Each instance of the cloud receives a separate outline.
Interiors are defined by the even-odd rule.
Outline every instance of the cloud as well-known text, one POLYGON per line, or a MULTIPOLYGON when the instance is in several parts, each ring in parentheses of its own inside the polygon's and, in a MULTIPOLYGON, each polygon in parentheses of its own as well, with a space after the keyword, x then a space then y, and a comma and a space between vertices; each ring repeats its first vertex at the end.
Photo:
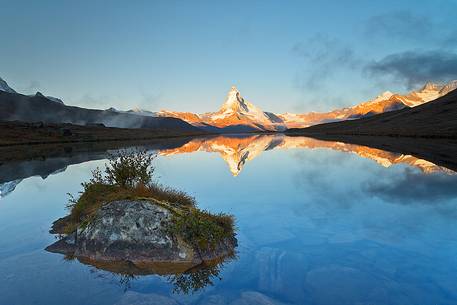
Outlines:
POLYGON ((293 175, 293 183, 296 188, 306 193, 308 198, 312 198, 312 202, 320 206, 325 206, 342 209, 348 209, 361 200, 361 192, 356 188, 354 188, 355 184, 349 184, 347 185, 339 180, 341 174, 336 169, 350 167, 352 155, 339 152, 324 151, 312 153, 310 150, 296 151, 292 156, 297 160, 299 165, 293 175))
POLYGON ((300 58, 305 62, 305 66, 297 78, 297 84, 300 88, 311 89, 315 89, 322 86, 322 83, 341 69, 356 68, 360 63, 355 55, 353 50, 342 43, 339 40, 331 38, 324 34, 318 34, 304 42, 298 42, 291 49, 292 53, 300 58))
POLYGON ((405 168, 404 173, 397 175, 396 178, 385 180, 378 179, 368 182, 363 187, 363 191, 387 201, 403 204, 410 204, 414 203, 429 204, 433 205, 438 203, 452 199, 457 198, 457 188, 454 187, 457 185, 457 175, 431 174, 424 174, 409 168, 405 168))
POLYGON ((403 82, 409 89, 422 85, 428 81, 442 82, 457 78, 457 54, 452 52, 437 50, 432 51, 409 51, 391 54, 378 61, 374 61, 365 66, 365 70, 369 76, 376 78, 390 77, 395 80, 403 82))

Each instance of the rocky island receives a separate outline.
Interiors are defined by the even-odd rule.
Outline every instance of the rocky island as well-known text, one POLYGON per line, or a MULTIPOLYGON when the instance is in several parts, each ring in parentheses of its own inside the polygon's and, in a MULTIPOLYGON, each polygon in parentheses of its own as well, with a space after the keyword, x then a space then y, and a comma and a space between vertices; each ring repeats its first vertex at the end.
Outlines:
POLYGON ((197 208, 194 198, 183 192, 152 182, 153 168, 150 163, 154 157, 146 152, 122 153, 118 156, 112 157, 104 172, 97 169, 93 171, 93 176, 89 182, 83 183, 83 190, 78 198, 71 197, 69 206, 70 214, 54 222, 50 233, 59 234, 61 239, 46 248, 47 251, 59 253, 106 270, 123 273, 127 268, 132 274, 174 274, 187 271, 202 265, 210 266, 219 263, 227 257, 233 256, 237 242, 234 229, 233 216, 222 214, 215 215, 197 208))

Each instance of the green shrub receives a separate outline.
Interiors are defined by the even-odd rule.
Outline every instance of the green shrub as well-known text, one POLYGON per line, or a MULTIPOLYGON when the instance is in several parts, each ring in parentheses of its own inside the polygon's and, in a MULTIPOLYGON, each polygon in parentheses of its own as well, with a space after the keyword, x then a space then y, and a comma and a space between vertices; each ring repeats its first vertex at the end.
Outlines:
MULTIPOLYGON (((121 187, 134 187, 139 184, 148 185, 151 181, 154 170, 152 163, 155 157, 155 154, 151 154, 146 151, 137 151, 133 153, 124 151, 117 155, 110 156, 109 161, 109 166, 107 166, 105 170, 106 176, 105 178, 107 183, 113 185, 117 185, 121 187)), ((103 179, 101 175, 97 178, 103 179)))
POLYGON ((207 250, 213 250, 223 239, 234 237, 234 221, 232 216, 223 214, 219 214, 215 215, 208 212, 192 208, 174 216, 173 219, 173 232, 181 236, 187 242, 196 248, 202 251, 207 250))

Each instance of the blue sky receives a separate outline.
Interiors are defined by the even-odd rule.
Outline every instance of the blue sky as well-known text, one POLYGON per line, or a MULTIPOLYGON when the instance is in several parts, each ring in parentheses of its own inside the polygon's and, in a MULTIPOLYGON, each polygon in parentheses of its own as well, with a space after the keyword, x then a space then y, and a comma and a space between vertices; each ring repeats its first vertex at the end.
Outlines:
POLYGON ((457 1, 450 0, 416 1, 45 1, 0 0, 0 26, 2 30, 0 53, 0 76, 18 91, 28 93, 41 92, 61 98, 68 104, 94 108, 107 108, 111 106, 122 109, 140 107, 152 110, 166 109, 183 111, 204 112, 218 109, 231 85, 236 85, 244 97, 263 109, 279 113, 290 112, 321 111, 354 104, 371 98, 386 90, 401 92, 417 87, 426 80, 441 82, 457 78, 457 1))

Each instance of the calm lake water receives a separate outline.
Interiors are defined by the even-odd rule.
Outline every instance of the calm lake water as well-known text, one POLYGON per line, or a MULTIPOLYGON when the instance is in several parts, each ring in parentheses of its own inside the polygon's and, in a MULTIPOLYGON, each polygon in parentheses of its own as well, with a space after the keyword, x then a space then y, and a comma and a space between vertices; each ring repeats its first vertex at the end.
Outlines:
POLYGON ((40 304, 44 305, 97 304, 364 304, 457 304, 457 176, 451 171, 411 156, 390 153, 355 145, 281 136, 253 136, 196 139, 160 151, 156 161, 156 178, 163 183, 183 190, 195 196, 202 209, 233 214, 236 218, 238 245, 237 258, 225 263, 211 285, 189 294, 175 291, 169 277, 155 275, 141 276, 129 279, 73 260, 67 261, 59 254, 48 253, 43 249, 56 240, 48 231, 53 221, 66 214, 67 193, 77 194, 81 189, 80 183, 89 179, 91 170, 107 162, 100 153, 68 160, 64 158, 40 160, 21 164, 3 164, 0 169, 15 179, 11 182, 3 181, 0 207, 0 304, 13 305, 40 304), (52 164, 49 175, 45 178, 47 164, 52 164), (18 178, 17 172, 28 172, 18 178))

